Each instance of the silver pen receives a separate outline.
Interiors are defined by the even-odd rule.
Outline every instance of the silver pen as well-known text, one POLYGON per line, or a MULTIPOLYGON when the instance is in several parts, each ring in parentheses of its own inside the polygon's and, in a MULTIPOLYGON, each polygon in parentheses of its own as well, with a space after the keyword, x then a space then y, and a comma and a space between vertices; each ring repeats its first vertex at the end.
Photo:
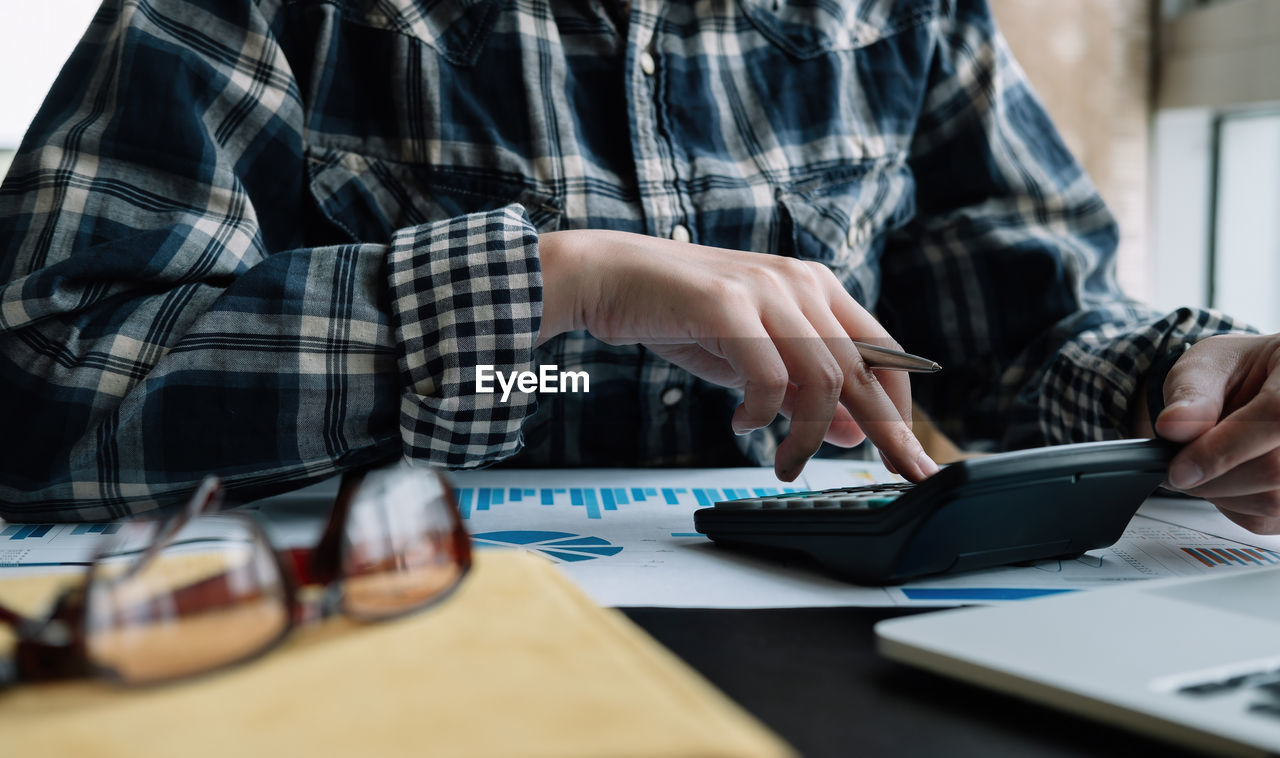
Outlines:
POLYGON ((866 364, 874 369, 899 370, 909 372, 936 372, 941 370, 941 365, 929 359, 899 351, 855 341, 853 343, 866 364))

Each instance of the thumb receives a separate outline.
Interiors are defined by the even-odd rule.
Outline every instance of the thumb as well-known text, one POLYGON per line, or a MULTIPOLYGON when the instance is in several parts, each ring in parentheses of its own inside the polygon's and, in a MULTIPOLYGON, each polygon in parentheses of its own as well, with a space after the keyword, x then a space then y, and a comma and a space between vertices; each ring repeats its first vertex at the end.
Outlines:
POLYGON ((1211 345, 1203 344, 1195 346, 1177 360, 1168 373, 1163 388, 1165 407, 1154 422, 1155 431, 1162 438, 1176 442, 1189 442, 1215 426, 1221 417, 1228 387, 1231 381, 1236 363, 1235 356, 1214 350, 1211 345))

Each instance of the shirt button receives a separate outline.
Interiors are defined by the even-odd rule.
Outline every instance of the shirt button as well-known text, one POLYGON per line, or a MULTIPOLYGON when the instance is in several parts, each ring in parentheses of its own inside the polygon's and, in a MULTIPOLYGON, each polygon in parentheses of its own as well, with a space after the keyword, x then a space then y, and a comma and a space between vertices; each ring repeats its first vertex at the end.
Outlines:
POLYGON ((646 50, 641 52, 639 58, 639 62, 641 69, 645 75, 652 76, 656 70, 656 63, 654 58, 651 53, 646 50))
POLYGON ((679 403, 683 398, 683 390, 678 387, 668 387, 662 394, 660 399, 664 406, 670 407, 679 403))
POLYGON ((691 241, 691 235, 690 231, 685 225, 677 224, 671 230, 670 235, 670 239, 677 242, 686 243, 691 241))

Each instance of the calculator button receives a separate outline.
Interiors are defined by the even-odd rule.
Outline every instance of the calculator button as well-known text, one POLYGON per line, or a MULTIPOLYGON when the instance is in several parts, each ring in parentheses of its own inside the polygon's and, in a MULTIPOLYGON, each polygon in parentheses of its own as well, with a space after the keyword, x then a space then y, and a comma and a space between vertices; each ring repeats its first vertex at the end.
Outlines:
POLYGON ((897 496, 881 496, 865 499, 869 508, 880 508, 888 505, 894 502, 897 498, 897 496))
POLYGON ((845 510, 867 510, 869 509, 865 501, 859 498, 846 498, 840 502, 840 507, 845 510))
POLYGON ((762 499, 740 499, 742 500, 723 501, 715 504, 715 508, 726 510, 741 510, 760 509, 763 505, 762 499))
POLYGON ((1256 685, 1256 689, 1265 693, 1280 701, 1280 679, 1272 679, 1268 678, 1261 683, 1256 685))

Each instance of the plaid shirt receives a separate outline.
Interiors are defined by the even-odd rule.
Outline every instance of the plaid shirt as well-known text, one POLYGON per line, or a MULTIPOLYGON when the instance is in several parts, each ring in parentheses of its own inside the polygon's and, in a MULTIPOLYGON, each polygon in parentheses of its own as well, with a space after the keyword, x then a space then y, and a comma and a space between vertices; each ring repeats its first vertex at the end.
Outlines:
POLYGON ((504 461, 551 465, 721 465, 769 462, 782 425, 735 438, 728 423, 739 394, 695 379, 638 346, 610 347, 576 332, 533 350, 542 308, 538 232, 605 227, 825 262, 907 349, 937 359, 947 371, 915 383, 915 397, 952 434, 972 444, 1019 446, 1120 436, 1143 373, 1168 346, 1234 326, 1224 316, 1188 309, 1164 316, 1122 297, 1112 277, 1116 227, 1092 185, 1062 145, 980 0, 860 0, 856 2, 684 1, 555 0, 551 5, 485 0, 107 0, 60 76, 22 145, 0 194, 0 513, 10 519, 105 519, 178 501, 208 471, 218 472, 242 498, 261 495, 397 455, 457 468, 504 461), (546 364, 590 372, 589 394, 475 394, 475 365, 511 372, 546 364))

